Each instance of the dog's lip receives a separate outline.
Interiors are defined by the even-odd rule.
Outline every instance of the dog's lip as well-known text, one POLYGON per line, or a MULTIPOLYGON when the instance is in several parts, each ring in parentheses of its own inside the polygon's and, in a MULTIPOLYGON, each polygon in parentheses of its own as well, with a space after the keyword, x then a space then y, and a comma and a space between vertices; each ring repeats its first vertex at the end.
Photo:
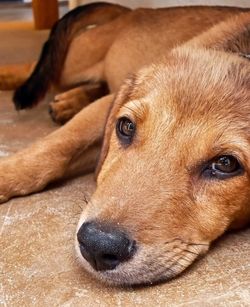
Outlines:
MULTIPOLYGON (((154 253, 154 250, 157 250, 156 245, 150 252, 144 253, 147 249, 148 245, 141 243, 139 245, 137 240, 132 258, 118 265, 115 269, 111 270, 98 270, 94 269, 92 265, 81 255, 80 262, 86 270, 98 280, 102 282, 111 286, 124 287, 136 287, 156 285, 163 282, 166 282, 176 277, 185 270, 195 261, 201 257, 207 250, 209 243, 202 242, 198 243, 189 243, 189 245, 194 245, 196 252, 195 251, 191 254, 193 259, 190 259, 190 263, 186 267, 180 266, 184 268, 171 275, 161 275, 168 269, 171 271, 174 267, 168 267, 168 265, 163 263, 159 265, 164 270, 159 272, 159 266, 155 268, 154 264, 159 261, 157 261, 159 254, 154 259, 150 259, 154 253), (141 262, 142 259, 150 261, 145 261, 141 262)), ((176 265, 180 268, 178 265, 179 262, 177 260, 176 265)), ((77 247, 79 246, 78 251, 80 251, 80 247, 78 243, 77 247)))

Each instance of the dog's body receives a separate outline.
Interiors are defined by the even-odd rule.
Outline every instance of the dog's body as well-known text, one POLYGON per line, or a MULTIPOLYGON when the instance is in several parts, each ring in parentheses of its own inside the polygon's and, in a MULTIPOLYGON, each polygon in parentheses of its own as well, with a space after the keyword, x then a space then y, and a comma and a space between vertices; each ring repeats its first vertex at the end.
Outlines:
POLYGON ((51 86, 60 91, 75 88, 80 85, 76 90, 66 92, 62 95, 57 95, 55 99, 57 103, 51 103, 50 112, 54 121, 64 123, 89 103, 103 96, 107 93, 104 83, 107 83, 110 93, 116 93, 127 76, 137 71, 144 66, 161 60, 171 49, 184 43, 204 32, 216 24, 247 10, 238 8, 214 7, 185 7, 158 9, 138 9, 133 11, 117 5, 98 3, 78 8, 68 14, 55 25, 47 42, 44 47, 37 65, 29 64, 1 67, 0 82, 0 89, 11 89, 21 86, 16 92, 14 98, 15 105, 17 109, 29 108, 37 104, 44 96, 51 86))
MULTIPOLYGON (((211 8, 205 7, 131 11, 118 5, 98 4, 85 7, 64 18, 53 30, 40 59, 29 78, 16 92, 14 99, 17 109, 34 106, 51 86, 58 88, 72 88, 80 84, 78 88, 57 96, 51 107, 52 117, 59 122, 66 121, 91 101, 96 100, 78 114, 62 128, 12 157, 2 160, 0 164, 0 193, 2 202, 16 195, 24 195, 40 190, 50 182, 80 167, 86 171, 93 169, 98 158, 97 175, 97 189, 80 220, 77 235, 77 251, 84 266, 99 278, 114 284, 132 284, 149 283, 170 278, 181 272, 199 255, 207 251, 209 244, 228 229, 246 226, 250 219, 249 158, 250 142, 249 127, 250 105, 249 79, 250 65, 246 55, 250 54, 250 13, 231 8, 211 8), (100 157, 99 151, 105 125, 104 141, 100 157), (108 85, 109 95, 103 83, 108 85), (71 18, 75 13, 76 21, 71 18), (63 38, 63 45, 58 44, 63 38)), ((13 81, 14 66, 2 72, 1 85, 6 88, 20 84, 30 71, 30 66, 20 67, 18 77, 13 81)))

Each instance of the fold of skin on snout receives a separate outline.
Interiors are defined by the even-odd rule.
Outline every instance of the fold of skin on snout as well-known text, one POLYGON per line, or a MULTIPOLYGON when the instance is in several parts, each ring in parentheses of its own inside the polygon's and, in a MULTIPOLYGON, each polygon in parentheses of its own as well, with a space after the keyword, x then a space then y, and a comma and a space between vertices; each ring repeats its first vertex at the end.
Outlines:
POLYGON ((78 230, 83 222, 92 221, 111 224, 126 231, 136 243, 136 252, 131 259, 120 264, 113 270, 97 272, 81 257, 77 241, 76 246, 78 257, 84 268, 98 278, 110 284, 121 285, 149 284, 173 278, 187 268, 198 256, 203 254, 208 250, 210 243, 230 228, 239 228, 245 226, 250 220, 249 152, 250 148, 249 139, 249 65, 247 61, 236 56, 208 50, 193 50, 186 47, 173 52, 167 59, 165 63, 148 67, 139 72, 131 82, 127 82, 118 94, 108 120, 102 152, 106 150, 97 179, 97 189, 79 220, 78 230), (243 168, 238 174, 222 180, 204 175, 204 169, 216 156, 231 154, 237 158, 243 168), (115 124, 118 119, 125 116, 129 118, 136 124, 136 133, 130 145, 125 147, 116 135, 115 124))
MULTIPOLYGON (((114 270, 100 271, 95 271, 89 263, 82 257, 77 240, 75 241, 77 257, 80 263, 84 268, 98 279, 111 285, 121 286, 140 285, 150 285, 159 282, 168 280, 176 276, 191 264, 198 256, 202 255, 208 250, 209 246, 207 243, 198 243, 186 241, 184 238, 173 237, 162 239, 159 225, 153 225, 153 219, 149 225, 145 225, 144 221, 141 221, 142 225, 137 225, 131 226, 129 230, 122 226, 122 222, 117 221, 121 215, 113 214, 107 222, 112 225, 116 225, 118 229, 122 229, 133 238, 136 242, 135 252, 133 257, 129 260, 122 263, 114 270), (148 236, 151 231, 156 236, 151 238, 148 236), (140 238, 136 236, 140 232, 140 238)), ((89 221, 88 208, 82 215, 77 228, 78 230, 83 223, 89 221)), ((96 221, 100 221, 99 218, 91 214, 91 218, 96 221)), ((89 205, 95 207, 95 200, 93 199, 89 205)), ((115 204, 122 206, 121 202, 115 204)))

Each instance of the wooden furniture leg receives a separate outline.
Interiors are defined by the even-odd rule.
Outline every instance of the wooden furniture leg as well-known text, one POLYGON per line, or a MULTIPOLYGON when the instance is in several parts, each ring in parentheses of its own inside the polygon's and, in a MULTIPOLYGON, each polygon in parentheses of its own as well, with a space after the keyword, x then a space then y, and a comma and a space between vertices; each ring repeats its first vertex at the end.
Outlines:
POLYGON ((32 4, 34 20, 35 28, 38 29, 50 29, 58 19, 59 15, 58 1, 56 0, 32 0, 32 4))

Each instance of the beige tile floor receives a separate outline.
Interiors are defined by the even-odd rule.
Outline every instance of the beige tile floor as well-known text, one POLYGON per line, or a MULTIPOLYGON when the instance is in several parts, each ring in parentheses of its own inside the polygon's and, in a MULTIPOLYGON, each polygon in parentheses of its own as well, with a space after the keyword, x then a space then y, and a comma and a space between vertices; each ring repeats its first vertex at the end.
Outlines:
MULTIPOLYGON (((85 195, 90 195, 94 188, 93 175, 87 175, 63 183, 50 186, 46 191, 26 197, 14 199, 0 206, 0 306, 127 306, 250 306, 250 229, 236 233, 228 234, 217 242, 209 253, 182 276, 168 283, 149 288, 133 289, 110 288, 101 284, 93 279, 77 265, 74 255, 73 240, 76 223, 84 203, 83 199, 85 195)), ((0 92, 0 157, 6 156, 25 146, 34 140, 45 135, 57 127, 48 118, 46 102, 42 103, 37 109, 16 113, 12 105, 10 92, 0 92)), ((0 64, 14 62, 22 62, 36 57, 41 44, 47 34, 46 32, 22 31, 6 31, 0 31, 0 64)))

